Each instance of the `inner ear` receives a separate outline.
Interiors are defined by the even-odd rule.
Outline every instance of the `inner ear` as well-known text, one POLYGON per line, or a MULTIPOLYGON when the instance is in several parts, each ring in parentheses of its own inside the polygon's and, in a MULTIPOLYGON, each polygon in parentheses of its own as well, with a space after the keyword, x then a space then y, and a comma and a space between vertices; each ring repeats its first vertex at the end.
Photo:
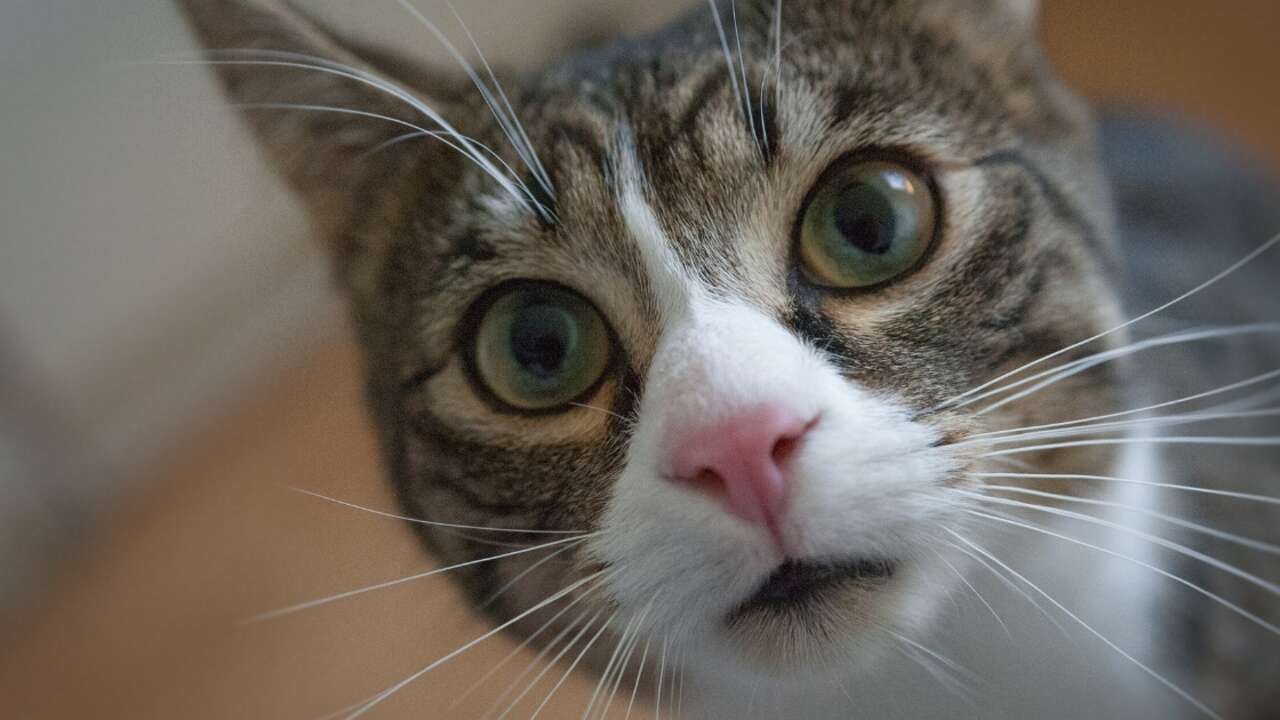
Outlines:
POLYGON ((341 273, 351 261, 379 250, 366 233, 352 231, 360 217, 392 213, 388 205, 409 194, 396 191, 412 181, 421 193, 431 191, 431 178, 456 178, 461 155, 427 133, 447 133, 465 115, 461 81, 452 74, 437 73, 392 52, 344 37, 290 4, 276 0, 179 0, 229 100, 238 107, 277 171, 298 194, 330 243, 341 273))

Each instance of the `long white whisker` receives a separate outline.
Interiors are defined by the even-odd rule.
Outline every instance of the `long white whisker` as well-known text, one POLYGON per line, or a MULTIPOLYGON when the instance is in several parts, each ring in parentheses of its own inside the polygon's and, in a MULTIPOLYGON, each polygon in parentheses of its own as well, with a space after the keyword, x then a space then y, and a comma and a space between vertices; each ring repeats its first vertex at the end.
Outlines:
POLYGON ((667 653, 669 645, 669 639, 664 636, 663 640, 658 672, 656 681, 655 704, 655 720, 660 720, 661 716, 661 710, 662 690, 665 672, 667 653))
POLYGON ((995 577, 1006 587, 1025 599, 1068 640, 1072 640, 1071 636, 1061 624, 1033 597, 1022 588, 1004 575, 1000 570, 972 551, 962 546, 946 541, 941 541, 949 547, 965 555, 983 567, 995 577))
POLYGON ((1035 385, 992 403, 976 412, 976 416, 984 415, 1101 365, 1154 348, 1218 339, 1256 334, 1280 334, 1280 323, 1259 323, 1249 325, 1184 332, 1145 340, 1075 360, 994 389, 957 404, 958 408, 1039 380, 1035 385))
POLYGON ((652 636, 646 636, 644 648, 636 673, 635 680, 629 702, 625 713, 624 720, 629 720, 631 716, 636 701, 641 680, 643 676, 645 667, 649 653, 652 636))
POLYGON ((776 0, 775 7, 775 55, 774 59, 775 71, 775 107, 780 109, 782 105, 782 59, 783 47, 782 36, 783 14, 783 0, 776 0))
MULTIPOLYGON (((741 37, 736 9, 736 0, 730 0, 731 16, 737 52, 738 63, 741 73, 742 86, 745 96, 745 104, 743 108, 753 138, 757 143, 760 136, 757 131, 755 118, 751 110, 752 100, 743 51, 741 37)), ((763 148, 760 149, 763 155, 763 148)))
POLYGON ((1073 496, 1014 486, 984 485, 983 490, 987 492, 998 492, 1016 494, 1053 500, 1068 503, 1115 509, 1159 520, 1193 532, 1198 533, 1260 552, 1275 555, 1280 554, 1280 546, 1252 539, 1163 513, 1122 503, 1073 496))
POLYGON ((685 658, 687 655, 687 649, 681 652, 679 684, 676 707, 675 718, 683 718, 683 702, 686 674, 686 669, 685 658))
POLYGON ((472 33, 451 1, 446 0, 446 4, 471 44, 496 91, 507 113, 509 119, 529 156, 529 160, 532 164, 531 171, 538 175, 540 184, 553 200, 556 196, 555 189, 550 177, 540 160, 535 148, 499 80, 472 33))
POLYGON ((608 416, 618 420, 629 426, 633 424, 631 420, 621 414, 589 404, 577 402, 570 402, 570 406, 591 410, 608 416))
POLYGON ((600 697, 602 692, 610 680, 614 668, 618 662, 623 651, 630 638, 632 630, 639 621, 639 613, 631 617, 626 624, 604 669, 601 673, 594 691, 579 720, 587 720, 600 697))
MULTIPOLYGON (((494 715, 512 693, 522 685, 524 679, 538 667, 549 654, 592 613, 589 607, 578 615, 541 648, 535 656, 517 676, 508 684, 506 688, 498 697, 494 699, 490 706, 481 717, 486 718, 494 715)), ((569 608, 581 601, 601 587, 597 584, 571 602, 569 608)), ((536 678, 520 697, 522 698, 537 681, 536 678)), ((599 614, 597 610, 595 617, 599 614)))
POLYGON ((1001 472, 1002 473, 970 473, 974 478, 1012 479, 1076 480, 1120 483, 1211 495, 1275 505, 1280 505, 1280 497, 1276 497, 1208 488, 1151 481, 1095 475, 1073 474, 1046 474, 1001 472))
POLYGON ((372 592, 424 579, 462 568, 477 565, 536 551, 549 547, 567 543, 578 544, 584 542, 586 538, 568 538, 483 558, 468 561, 356 589, 256 615, 245 622, 255 623, 274 619, 372 592))
POLYGON ((708 0, 714 22, 721 44, 728 73, 730 78, 732 91, 734 95, 737 106, 742 109, 749 118, 750 115, 749 106, 744 102, 742 90, 739 85, 738 74, 733 59, 725 29, 720 16, 716 0, 708 0))
MULTIPOLYGON (((596 622, 605 611, 601 609, 597 609, 590 619, 577 632, 534 677, 527 685, 524 690, 515 697, 501 714, 497 716, 496 720, 504 720, 519 704, 557 664, 582 638, 594 626, 596 622)), ((607 627, 607 622, 603 625, 607 627)))
POLYGON ((389 697, 418 679, 427 673, 522 620, 529 615, 555 602, 585 585, 602 577, 610 570, 598 571, 569 585, 551 596, 446 655, 430 663, 404 679, 390 686, 354 712, 347 716, 346 720, 353 720, 362 715, 389 697))
MULTIPOLYGON (((365 154, 371 155, 392 145, 417 137, 429 137, 437 140, 454 150, 472 159, 468 151, 453 141, 454 134, 445 132, 428 130, 415 124, 382 114, 341 107, 291 103, 236 103, 234 107, 245 109, 260 109, 293 110, 341 114, 380 120, 410 128, 416 131, 395 137, 376 146, 365 154)), ((486 145, 468 136, 461 136, 476 147, 484 151, 514 177, 515 171, 499 155, 486 145)))
POLYGON ((335 498, 305 489, 293 487, 292 491, 341 506, 365 512, 382 517, 418 524, 452 529, 520 534, 545 535, 570 535, 582 537, 588 534, 581 531, 543 530, 488 527, 436 522, 392 513, 371 508, 335 498))
POLYGON ((1260 588, 1274 595, 1280 595, 1280 586, 1211 556, 1178 543, 1142 531, 1086 514, 1003 498, 993 497, 961 490, 953 490, 953 492, 985 502, 1050 514, 1104 527, 1147 541, 1181 555, 1186 556, 1223 571, 1260 588))
POLYGON ((639 642, 644 623, 659 593, 655 593, 642 612, 630 642, 622 665, 618 671, 609 696, 600 715, 602 719, 606 717, 626 676, 626 673, 639 642))
MULTIPOLYGON (((591 593, 584 593, 558 611, 534 632, 525 637, 514 649, 491 668, 466 690, 453 700, 447 710, 453 710, 490 679, 503 667, 527 648, 544 632, 553 626, 556 621, 571 610, 579 602, 591 593)), ((552 647, 582 619, 587 615, 589 611, 585 611, 579 615, 578 619, 571 623, 548 642, 547 647, 552 647)))
POLYGON ((1221 716, 1182 688, 1137 659, 1117 645, 1028 579, 986 550, 951 530, 945 529, 963 543, 992 561, 1020 580, 1094 636, 1161 684, 1210 717, 1216 720, 1222 720, 1221 716))
POLYGON ((1041 444, 1000 450, 981 454, 979 457, 995 457, 1059 449, 1079 447, 1153 444, 1158 445, 1205 445, 1220 446, 1265 447, 1280 446, 1280 437, 1264 436, 1251 437, 1207 436, 1191 436, 1169 437, 1157 436, 1142 438, 1106 438, 1041 444))
POLYGON ((470 32, 455 9, 450 4, 450 9, 475 49, 502 97, 505 107, 511 114, 507 115, 490 87, 481 78, 473 66, 439 28, 426 15, 407 0, 395 0, 399 5, 413 16, 441 45, 459 65, 478 91, 513 148, 549 196, 554 197, 554 192, 542 166, 533 151, 524 132, 501 87, 470 32))
POLYGON ((948 449, 975 446, 992 446, 1053 438, 1076 437, 1117 432, 1139 427, 1172 427, 1226 420, 1254 419, 1280 416, 1280 407, 1267 409, 1232 412, 1204 412, 1179 415, 1158 416, 1124 421, 1103 422, 1038 431, 1028 431, 992 437, 971 437, 965 440, 947 445, 948 449))
MULTIPOLYGON (((991 437, 1014 433, 1052 429, 1108 420, 1151 412, 1220 395, 1262 383, 1280 377, 1280 368, 1239 381, 1218 387, 1207 391, 1134 409, 1109 413, 1088 418, 1058 422, 1020 428, 987 432, 974 435, 970 438, 991 437)), ((1270 399, 1270 390, 1258 396, 1270 399)))
POLYGON ((899 638, 885 631, 900 644, 894 646, 903 656, 924 670, 936 681, 942 686, 968 702, 972 701, 966 687, 956 678, 949 673, 950 668, 929 654, 922 652, 914 645, 904 642, 899 638))
POLYGON ((965 510, 971 515, 1021 528, 1087 548, 1131 563, 1151 571, 1176 582, 1214 601, 1274 634, 1280 635, 1280 626, 1275 625, 1216 594, 1204 588, 1162 568, 1127 555, 1025 522, 973 510, 965 510))
POLYGON ((881 630, 901 642, 923 653, 957 674, 964 676, 970 682, 980 682, 978 676, 949 658, 901 634, 887 628, 881 627, 881 630))
POLYGON ((409 132, 389 139, 368 150, 360 156, 360 159, 366 159, 392 147, 417 139, 424 138, 434 138, 438 139, 441 134, 433 131, 423 131, 419 132, 409 132))
POLYGON ((1012 638, 1012 633, 1006 624, 993 607, 967 578, 949 561, 936 549, 930 548, 943 564, 944 563, 955 575, 972 593, 988 611, 1002 628, 1008 638, 1012 638))
POLYGON ((529 720, 535 720, 545 708, 555 694, 563 685, 589 651, 609 627, 617 615, 616 610, 610 617, 603 622, 598 630, 584 646, 543 700, 531 716, 529 720))
POLYGON ((259 60, 251 59, 233 60, 161 61, 161 64, 194 65, 209 66, 232 65, 276 67, 306 70, 342 77, 377 89, 402 101, 441 127, 443 131, 455 139, 465 150, 464 154, 530 211, 545 212, 532 193, 519 178, 506 176, 475 148, 474 144, 462 134, 438 112, 410 92, 374 74, 355 68, 312 56, 281 51, 257 50, 246 51, 233 50, 229 51, 210 51, 209 56, 286 58, 277 60, 259 60))
POLYGON ((1211 287, 1246 266, 1280 242, 1279 233, 1243 258, 1203 283, 1162 305, 1114 327, 1034 360, 948 400, 941 404, 940 408, 948 407, 961 400, 965 399, 1024 371, 1037 366, 1080 347, 1122 331, 1144 320, 1167 310, 1211 287))
POLYGON ((518 574, 491 594, 479 605, 479 609, 485 609, 520 581, 543 565, 553 560, 558 556, 575 548, 576 544, 567 544, 544 557, 540 559, 518 574))

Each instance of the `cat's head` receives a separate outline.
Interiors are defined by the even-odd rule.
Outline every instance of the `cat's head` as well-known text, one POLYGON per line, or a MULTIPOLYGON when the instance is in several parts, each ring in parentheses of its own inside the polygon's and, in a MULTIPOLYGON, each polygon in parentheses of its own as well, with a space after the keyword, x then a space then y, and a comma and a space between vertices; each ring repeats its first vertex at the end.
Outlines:
MULTIPOLYGON (((481 67, 482 94, 466 77, 425 68, 350 41, 276 2, 185 1, 213 55, 221 76, 287 179, 314 212, 350 301, 365 353, 372 404, 393 481, 409 513, 435 522, 533 531, 526 535, 420 525, 425 542, 448 563, 501 553, 492 541, 561 544, 453 572, 477 603, 503 620, 515 618, 574 582, 580 609, 616 611, 614 629, 677 645, 684 662, 788 679, 843 661, 872 660, 888 634, 926 621, 952 575, 938 555, 968 531, 967 494, 993 446, 966 439, 978 432, 1067 420, 1101 412, 1113 403, 1110 376, 1062 380, 991 412, 974 386, 1113 325, 1117 311, 1108 283, 1110 224, 1086 111, 1051 77, 1034 43, 1031 3, 1014 0, 800 0, 703 4, 667 30, 575 56, 496 86, 481 67)), ((1105 455, 1063 449, 1016 456, 1035 472, 1098 470, 1105 455)), ((513 626, 531 633, 563 605, 552 603, 513 626)))

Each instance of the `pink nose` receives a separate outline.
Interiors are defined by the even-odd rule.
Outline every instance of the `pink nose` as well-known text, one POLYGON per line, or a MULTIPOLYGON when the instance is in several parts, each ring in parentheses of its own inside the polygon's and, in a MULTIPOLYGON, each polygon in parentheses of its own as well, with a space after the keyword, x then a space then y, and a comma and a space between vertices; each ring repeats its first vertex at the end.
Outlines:
POLYGON ((783 510, 787 493, 787 478, 782 466, 798 442, 812 425, 812 421, 797 412, 778 405, 765 405, 739 412, 727 420, 683 433, 675 441, 671 457, 673 474, 677 482, 688 484, 722 501, 732 513, 749 522, 767 525, 774 530, 783 510))

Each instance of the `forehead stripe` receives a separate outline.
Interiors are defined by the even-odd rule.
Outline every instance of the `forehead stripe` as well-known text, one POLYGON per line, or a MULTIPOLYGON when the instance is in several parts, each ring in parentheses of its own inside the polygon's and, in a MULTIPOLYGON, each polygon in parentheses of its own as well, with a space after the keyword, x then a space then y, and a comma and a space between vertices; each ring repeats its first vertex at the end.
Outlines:
POLYGON ((682 313, 690 304, 690 294, 695 285, 674 252, 672 245, 646 196, 648 181, 637 158, 635 145, 629 129, 625 128, 620 132, 617 145, 619 158, 614 177, 617 202, 628 232, 638 248, 645 265, 644 269, 656 296, 660 311, 666 320, 682 313))

